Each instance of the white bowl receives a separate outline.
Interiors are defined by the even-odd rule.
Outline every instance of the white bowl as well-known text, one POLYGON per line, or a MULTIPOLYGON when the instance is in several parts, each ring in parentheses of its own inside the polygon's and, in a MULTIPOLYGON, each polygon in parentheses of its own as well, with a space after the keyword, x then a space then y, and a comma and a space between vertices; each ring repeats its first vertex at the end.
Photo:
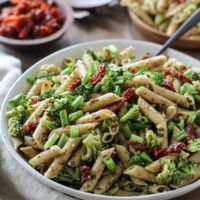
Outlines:
MULTIPOLYGON (((61 65, 63 59, 66 55, 76 57, 76 58, 80 57, 85 49, 91 47, 99 51, 101 48, 110 44, 114 44, 121 49, 123 49, 131 45, 136 48, 136 58, 140 58, 140 56, 146 54, 147 52, 154 56, 157 52, 162 46, 153 43, 141 41, 127 40, 103 40, 101 41, 90 42, 72 46, 61 50, 54 53, 46 57, 35 64, 26 71, 14 84, 9 91, 4 100, 0 114, 0 132, 4 143, 10 153, 30 174, 41 182, 59 191, 78 198, 86 200, 93 200, 91 199, 100 200, 164 200, 176 197, 187 193, 195 189, 200 186, 200 180, 197 181, 189 185, 176 190, 173 190, 168 192, 135 197, 118 197, 112 196, 98 195, 82 192, 65 186, 48 179, 31 167, 23 157, 14 150, 10 137, 8 132, 7 121, 5 114, 9 107, 9 99, 10 99, 17 94, 25 92, 31 87, 26 81, 26 76, 36 74, 42 64, 49 63, 54 63, 58 65, 61 65)), ((170 49, 166 52, 168 56, 174 57, 182 61, 187 64, 194 66, 199 66, 199 61, 189 56, 174 50, 170 49)))

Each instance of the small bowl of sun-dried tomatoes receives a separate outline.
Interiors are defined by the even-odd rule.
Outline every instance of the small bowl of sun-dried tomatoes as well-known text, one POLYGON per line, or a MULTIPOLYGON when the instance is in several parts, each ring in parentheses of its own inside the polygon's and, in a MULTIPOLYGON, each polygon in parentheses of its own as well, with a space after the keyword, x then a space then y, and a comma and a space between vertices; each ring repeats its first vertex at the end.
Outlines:
POLYGON ((62 37, 66 33, 73 21, 73 17, 71 8, 68 3, 64 0, 12 0, 8 1, 3 1, 0 5, 0 43, 13 47, 24 48, 24 47, 31 48, 40 46, 48 43, 48 44, 62 37))

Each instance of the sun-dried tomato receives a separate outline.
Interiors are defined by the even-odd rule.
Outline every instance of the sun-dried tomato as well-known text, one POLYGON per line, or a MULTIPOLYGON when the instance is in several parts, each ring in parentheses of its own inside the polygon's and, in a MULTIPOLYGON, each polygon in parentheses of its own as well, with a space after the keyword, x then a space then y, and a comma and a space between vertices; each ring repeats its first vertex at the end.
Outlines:
POLYGON ((135 90, 133 88, 129 88, 123 93, 122 98, 122 99, 116 103, 110 106, 108 109, 115 113, 116 113, 121 109, 119 108, 123 107, 126 101, 129 101, 134 98, 135 94, 135 90))
POLYGON ((142 144, 139 143, 135 141, 130 140, 129 143, 129 145, 131 145, 137 153, 138 152, 146 151, 147 148, 142 144))
POLYGON ((192 78, 188 76, 185 75, 179 71, 173 68, 168 68, 166 69, 165 69, 164 73, 165 75, 169 74, 176 78, 180 79, 181 81, 186 82, 192 83, 192 78))
POLYGON ((178 153, 186 147, 185 143, 181 142, 177 142, 177 143, 172 144, 165 149, 163 150, 162 154, 163 156, 173 153, 178 153))
POLYGON ((32 122, 30 122, 25 126, 24 131, 24 132, 29 133, 33 131, 34 129, 35 131, 36 126, 37 125, 32 122))
POLYGON ((163 86, 167 88, 168 89, 173 90, 174 89, 173 86, 173 81, 171 80, 169 81, 165 81, 163 82, 163 86))
POLYGON ((75 78, 69 86, 70 89, 75 89, 77 87, 81 84, 81 79, 80 78, 76 78, 76 80, 75 78))
POLYGON ((101 81, 103 78, 105 74, 106 70, 106 64, 101 64, 97 72, 98 73, 96 73, 90 78, 89 83, 91 84, 95 84, 101 81))
POLYGON ((155 159, 155 160, 161 157, 163 152, 164 151, 160 148, 162 147, 156 146, 154 147, 148 149, 150 150, 148 150, 153 159, 155 159))
POLYGON ((53 0, 10 0, 12 6, 7 6, 9 7, 2 8, 0 15, 0 35, 12 38, 25 39, 32 39, 44 37, 50 35, 59 30, 62 26, 64 22, 64 16, 61 10, 56 5, 53 0))
POLYGON ((147 59, 152 57, 148 54, 146 54, 142 56, 141 59, 142 60, 144 60, 147 59))
POLYGON ((91 175, 91 171, 90 167, 89 167, 85 165, 84 165, 80 167, 81 177, 81 179, 83 182, 89 179, 90 179, 91 175))
POLYGON ((196 136, 196 134, 194 126, 192 124, 188 124, 186 127, 187 136, 186 137, 184 140, 184 141, 186 144, 191 140, 193 140, 196 136))
POLYGON ((129 88, 127 89, 126 89, 122 96, 123 99, 124 97, 126 101, 128 101, 132 99, 133 99, 133 98, 135 95, 135 90, 133 88, 129 88))
POLYGON ((36 97, 32 99, 31 102, 32 104, 36 104, 36 103, 40 102, 40 101, 39 97, 36 97))

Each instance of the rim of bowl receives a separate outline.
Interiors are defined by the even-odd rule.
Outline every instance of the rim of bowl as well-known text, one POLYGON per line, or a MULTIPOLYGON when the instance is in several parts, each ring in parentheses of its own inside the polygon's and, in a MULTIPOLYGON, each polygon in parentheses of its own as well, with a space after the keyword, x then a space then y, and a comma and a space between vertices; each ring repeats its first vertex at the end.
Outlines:
MULTIPOLYGON (((73 12, 72 9, 67 1, 65 3, 64 0, 55 0, 56 5, 61 9, 65 17, 65 20, 61 28, 57 31, 49 36, 36 39, 28 39, 30 40, 24 39, 26 40, 15 39, 7 37, 0 35, 0 43, 11 45, 24 46, 30 46, 39 45, 51 42, 59 38, 67 32, 71 26, 74 20, 73 16, 73 12)), ((7 0, 3 0, 0 4, 4 4, 5 3, 9 1, 7 0)))
MULTIPOLYGON (((183 195, 192 191, 200 186, 200 179, 190 184, 180 188, 166 192, 161 193, 144 195, 140 196, 125 196, 127 197, 119 196, 112 196, 102 195, 85 192, 68 187, 61 184, 52 180, 47 178, 40 173, 28 164, 28 162, 14 149, 13 145, 9 143, 10 136, 6 130, 6 136, 2 133, 5 132, 5 128, 2 124, 5 117, 4 112, 5 106, 7 109, 8 103, 7 105, 7 100, 11 92, 15 87, 23 76, 26 76, 32 69, 37 68, 39 63, 43 61, 61 53, 67 50, 75 49, 87 45, 95 45, 101 43, 119 43, 123 42, 128 44, 132 43, 147 44, 159 47, 163 46, 152 42, 148 42, 139 40, 117 39, 109 39, 107 40, 101 40, 86 42, 70 46, 59 50, 45 57, 34 64, 19 77, 9 90, 4 99, 0 111, 0 133, 4 144, 8 150, 12 157, 14 157, 17 162, 33 177, 37 180, 44 184, 61 192, 78 198, 82 197, 85 199, 92 199, 96 198, 98 200, 155 200, 168 199, 183 195)), ((199 61, 198 60, 188 55, 176 50, 169 48, 169 50, 179 54, 183 56, 186 55, 195 61, 199 61)))
MULTIPOLYGON (((140 26, 149 31, 157 35, 164 37, 166 40, 170 38, 170 36, 169 36, 163 32, 153 27, 152 27, 139 18, 129 7, 128 9, 128 13, 131 18, 135 21, 136 21, 136 23, 140 24, 140 26)), ((181 38, 177 41, 187 42, 196 43, 200 43, 200 40, 193 40, 185 38, 181 38)))

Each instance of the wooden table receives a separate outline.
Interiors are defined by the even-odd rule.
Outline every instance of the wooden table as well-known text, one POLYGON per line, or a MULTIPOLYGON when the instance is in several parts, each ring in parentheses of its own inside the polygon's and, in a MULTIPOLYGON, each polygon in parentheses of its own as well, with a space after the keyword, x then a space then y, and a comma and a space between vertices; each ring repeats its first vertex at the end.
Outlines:
MULTIPOLYGON (((115 7, 101 11, 104 13, 99 12, 94 15, 88 18, 80 20, 75 22, 68 33, 64 37, 49 48, 44 49, 40 49, 36 52, 26 52, 9 49, 0 45, 0 50, 16 56, 21 59, 24 71, 30 66, 37 61, 43 57, 55 51, 68 46, 86 41, 89 41, 103 39, 111 39, 115 38, 126 39, 133 39, 151 41, 139 33, 132 25, 127 15, 126 11, 119 7, 115 7)), ((200 188, 188 194, 175 199, 179 200, 200 200, 200 188)), ((200 59, 200 51, 182 51, 198 59, 200 59)))

